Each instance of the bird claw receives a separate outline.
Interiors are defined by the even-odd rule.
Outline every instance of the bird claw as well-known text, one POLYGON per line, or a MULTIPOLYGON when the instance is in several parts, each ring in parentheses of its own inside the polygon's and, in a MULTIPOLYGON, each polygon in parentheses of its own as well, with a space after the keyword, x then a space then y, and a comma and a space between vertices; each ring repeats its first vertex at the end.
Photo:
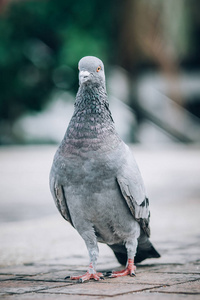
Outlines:
POLYGON ((135 274, 136 266, 134 265, 134 261, 131 259, 128 260, 128 264, 127 266, 124 270, 112 272, 109 275, 109 272, 107 272, 108 274, 107 276, 110 278, 114 278, 130 275, 131 277, 135 277, 137 275, 135 274))
POLYGON ((132 277, 136 277, 136 274, 135 273, 130 271, 129 269, 124 269, 126 270, 123 270, 119 272, 114 272, 112 273, 107 277, 111 278, 115 278, 119 277, 126 276, 130 275, 132 277))
MULTIPOLYGON (((87 280, 83 280, 83 278, 79 278, 77 282, 77 283, 81 283, 89 281, 87 280)), ((71 279, 72 279, 72 278, 71 277, 71 279)))
POLYGON ((105 278, 106 277, 109 277, 112 273, 112 271, 108 271, 103 274, 105 278))
POLYGON ((104 277, 102 273, 97 273, 96 271, 93 273, 86 272, 84 275, 76 276, 69 276, 65 277, 65 279, 70 278, 72 280, 77 280, 78 283, 81 283, 89 281, 91 279, 93 279, 97 281, 102 280, 104 280, 104 277))

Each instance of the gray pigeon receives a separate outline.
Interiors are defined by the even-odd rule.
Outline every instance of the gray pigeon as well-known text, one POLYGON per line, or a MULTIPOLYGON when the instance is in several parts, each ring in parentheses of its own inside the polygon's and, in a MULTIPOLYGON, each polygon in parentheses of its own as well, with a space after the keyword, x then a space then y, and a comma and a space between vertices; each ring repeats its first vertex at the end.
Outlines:
POLYGON ((74 112, 64 137, 55 155, 50 174, 50 188, 57 207, 62 216, 75 228, 84 240, 89 253, 90 261, 88 270, 83 276, 71 276, 70 278, 83 282, 90 279, 100 280, 104 274, 96 272, 96 265, 99 251, 97 242, 105 243, 112 249, 119 262, 127 267, 122 271, 109 273, 109 277, 116 277, 128 275, 134 276, 136 268, 134 264, 148 258, 160 256, 148 239, 150 235, 149 219, 150 215, 149 204, 140 172, 130 149, 117 134, 109 107, 105 84, 104 66, 101 60, 92 56, 82 57, 79 63, 79 88, 76 98, 74 112))

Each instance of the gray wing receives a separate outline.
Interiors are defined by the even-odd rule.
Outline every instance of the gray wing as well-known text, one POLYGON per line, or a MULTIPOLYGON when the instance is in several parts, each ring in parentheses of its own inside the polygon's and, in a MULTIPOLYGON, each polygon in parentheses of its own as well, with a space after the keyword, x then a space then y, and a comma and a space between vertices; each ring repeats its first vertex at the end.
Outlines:
POLYGON ((121 169, 120 174, 118 174, 117 179, 121 192, 133 216, 147 235, 149 238, 150 234, 149 220, 150 216, 149 205, 149 201, 146 194, 143 181, 140 172, 132 154, 129 150, 128 152, 126 161, 121 169))
POLYGON ((50 176, 50 187, 52 195, 54 199, 56 205, 60 213, 63 217, 65 219, 73 225, 68 207, 67 202, 65 195, 63 186, 57 182, 55 178, 52 176, 50 176))

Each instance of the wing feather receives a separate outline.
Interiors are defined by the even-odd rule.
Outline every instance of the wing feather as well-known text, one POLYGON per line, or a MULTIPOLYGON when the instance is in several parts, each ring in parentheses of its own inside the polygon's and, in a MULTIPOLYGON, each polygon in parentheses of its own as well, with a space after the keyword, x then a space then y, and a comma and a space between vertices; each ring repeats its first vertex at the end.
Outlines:
POLYGON ((67 203, 66 196, 65 198, 65 193, 62 185, 58 184, 53 177, 50 182, 50 186, 53 197, 56 205, 60 213, 63 217, 65 219, 69 222, 70 222, 73 227, 73 224, 70 213, 67 203))
POLYGON ((149 201, 147 197, 145 191, 144 184, 140 172, 132 154, 129 150, 128 150, 126 163, 124 163, 122 167, 120 173, 117 177, 117 181, 120 188, 122 194, 132 214, 135 219, 139 223, 141 227, 149 238, 150 235, 149 218, 150 220, 149 201))

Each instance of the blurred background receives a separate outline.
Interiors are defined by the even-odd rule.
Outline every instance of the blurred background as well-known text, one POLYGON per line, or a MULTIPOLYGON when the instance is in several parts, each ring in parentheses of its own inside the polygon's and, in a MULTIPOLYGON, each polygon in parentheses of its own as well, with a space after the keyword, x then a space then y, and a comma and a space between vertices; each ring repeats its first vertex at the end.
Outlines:
POLYGON ((199 52, 200 38, 200 4, 198 0, 170 0, 166 1, 156 0, 127 0, 121 1, 115 0, 99 0, 95 1, 83 0, 72 1, 68 0, 53 1, 49 0, 2 0, 0 6, 0 68, 1 72, 0 81, 0 145, 32 143, 56 143, 60 142, 73 111, 74 98, 78 88, 78 75, 77 64, 80 58, 87 55, 95 55, 104 61, 106 69, 107 85, 111 106, 118 131, 127 142, 139 142, 143 143, 168 142, 194 143, 200 141, 200 56, 199 52))
MULTIPOLYGON (((56 209, 48 188, 48 176, 54 153, 64 134, 73 112, 74 99, 78 88, 78 62, 83 56, 90 55, 99 57, 105 65, 109 102, 118 132, 127 143, 132 144, 138 162, 151 200, 153 236, 163 254, 173 239, 183 241, 182 233, 187 234, 187 241, 192 232, 195 237, 192 241, 196 243, 197 229, 199 232, 200 160, 199 153, 200 129, 200 1, 196 0, 97 0, 93 1, 85 0, 0 0, 0 171, 0 187, 1 191, 0 208, 0 224, 1 234, 0 265, 20 263, 48 257, 64 257, 63 248, 70 248, 65 237, 67 223, 62 219, 56 209), (164 239, 168 241, 167 247, 164 239)), ((74 255, 83 246, 71 250, 74 255)))

